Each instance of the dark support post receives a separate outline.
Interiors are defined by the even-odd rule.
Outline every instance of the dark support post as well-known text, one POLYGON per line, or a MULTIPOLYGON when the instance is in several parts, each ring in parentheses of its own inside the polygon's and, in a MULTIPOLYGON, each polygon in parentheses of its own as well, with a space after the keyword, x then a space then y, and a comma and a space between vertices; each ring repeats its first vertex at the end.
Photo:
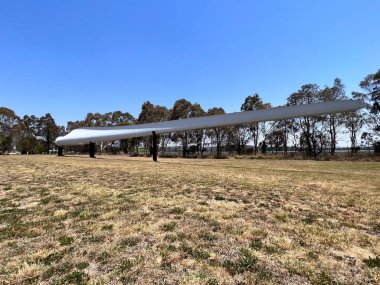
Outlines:
POLYGON ((152 147, 153 161, 156 162, 157 162, 157 155, 158 151, 157 144, 157 136, 154 130, 152 133, 153 137, 152 142, 153 146, 152 147))
POLYGON ((90 156, 91 158, 95 158, 95 143, 90 142, 90 151, 89 149, 90 156))
POLYGON ((58 156, 63 156, 63 148, 64 147, 58 146, 58 156))

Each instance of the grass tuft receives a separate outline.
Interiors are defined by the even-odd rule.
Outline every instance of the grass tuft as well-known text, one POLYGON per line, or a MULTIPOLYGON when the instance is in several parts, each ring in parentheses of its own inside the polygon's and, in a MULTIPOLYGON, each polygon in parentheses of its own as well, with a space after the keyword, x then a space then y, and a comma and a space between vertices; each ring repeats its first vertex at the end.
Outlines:
POLYGON ((380 257, 378 256, 377 256, 374 258, 369 257, 368 259, 363 260, 363 261, 368 267, 373 268, 380 268, 380 257))
POLYGON ((64 246, 72 244, 74 240, 74 238, 69 236, 61 236, 60 238, 59 236, 59 241, 60 245, 64 246))
POLYGON ((166 223, 161 226, 161 229, 164 231, 174 231, 175 228, 177 224, 176 222, 168 222, 170 223, 166 223))
POLYGON ((256 263, 257 265, 258 258, 251 253, 248 249, 241 249, 240 253, 238 258, 234 260, 224 260, 223 265, 227 270, 230 274, 234 275, 238 273, 243 273, 249 271, 253 271, 256 267, 256 263))

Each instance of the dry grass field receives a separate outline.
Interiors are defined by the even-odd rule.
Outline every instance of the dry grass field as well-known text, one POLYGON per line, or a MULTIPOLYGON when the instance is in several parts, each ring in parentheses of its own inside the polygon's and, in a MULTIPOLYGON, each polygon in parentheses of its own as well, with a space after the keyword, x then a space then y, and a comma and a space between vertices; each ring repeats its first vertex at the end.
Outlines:
POLYGON ((148 158, 100 156, 97 160, 81 157, 28 156, 0 156, 0 284, 249 284, 380 284, 380 163, 362 162, 332 162, 237 159, 218 160, 160 159, 160 163, 154 163, 148 158))

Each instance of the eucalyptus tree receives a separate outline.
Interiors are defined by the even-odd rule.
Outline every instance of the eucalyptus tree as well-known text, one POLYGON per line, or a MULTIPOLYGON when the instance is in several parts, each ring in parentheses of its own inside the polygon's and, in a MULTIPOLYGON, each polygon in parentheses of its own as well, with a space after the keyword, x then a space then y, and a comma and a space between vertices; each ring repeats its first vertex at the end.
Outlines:
POLYGON ((291 120, 281 120, 279 121, 275 121, 271 123, 270 131, 268 133, 265 137, 271 147, 273 153, 273 149, 275 149, 276 154, 281 147, 283 150, 285 155, 287 154, 288 142, 288 137, 292 127, 291 120))
MULTIPOLYGON (((244 102, 241 106, 241 111, 250 111, 264 109, 268 109, 272 106, 268 103, 264 103, 263 101, 257 93, 256 93, 252 96, 248 96, 246 97, 244 102)), ((257 154, 258 148, 258 144, 260 129, 264 131, 263 138, 265 137, 266 130, 265 126, 266 128, 265 122, 255 122, 253 123, 245 125, 241 127, 245 127, 249 128, 253 143, 254 147, 254 154, 257 154)))
MULTIPOLYGON (((166 121, 170 118, 169 116, 170 114, 168 110, 165 106, 157 105, 152 104, 150 101, 147 101, 142 104, 141 111, 137 120, 137 124, 141 124, 159 122, 166 121)), ((140 138, 141 139, 139 140, 143 142, 145 149, 150 149, 150 153, 152 149, 152 136, 148 136, 150 137, 140 138)), ((160 136, 159 138, 159 142, 158 143, 165 147, 168 138, 164 136, 160 136)))
MULTIPOLYGON (((202 155, 204 146, 204 139, 206 135, 205 133, 205 129, 199 129, 191 131, 191 136, 190 140, 192 144, 195 144, 195 148, 197 155, 202 155)), ((191 117, 199 117, 204 116, 207 114, 206 113, 203 109, 200 104, 196 103, 194 103, 191 108, 191 117)))
POLYGON ((249 128, 245 125, 236 125, 229 128, 228 127, 227 139, 227 143, 229 146, 233 146, 233 150, 237 152, 238 156, 239 155, 245 154, 246 150, 246 147, 251 138, 251 134, 249 128))
MULTIPOLYGON (((328 146, 328 138, 324 131, 324 121, 327 119, 323 116, 319 116, 315 117, 305 117, 297 119, 297 124, 301 131, 300 138, 300 146, 305 149, 307 154, 315 158, 322 152, 324 147, 328 146)), ((287 100, 287 105, 291 106, 295 105, 308 104, 315 103, 323 101, 321 94, 321 91, 318 85, 314 84, 307 84, 302 86, 300 90, 290 95, 287 100)))
POLYGON ((49 154, 49 150, 53 147, 54 140, 58 137, 60 132, 60 129, 56 124, 54 119, 49 112, 43 116, 39 118, 38 125, 38 135, 43 138, 45 147, 45 152, 49 154))
MULTIPOLYGON (((192 103, 188 101, 185 99, 178 99, 174 104, 172 110, 171 116, 171 120, 175 120, 191 118, 192 116, 193 110, 192 103)), ((175 132, 172 137, 172 141, 176 143, 179 139, 180 140, 182 145, 182 156, 185 157, 187 156, 187 149, 191 142, 191 132, 189 131, 182 131, 180 132, 175 132)))
MULTIPOLYGON (((131 125, 135 123, 135 118, 129 112, 115 111, 112 113, 111 120, 111 125, 114 126, 124 126, 131 125)), ((125 153, 128 153, 128 151, 130 147, 130 140, 126 139, 123 139, 119 140, 119 146, 121 150, 125 153)))
MULTIPOLYGON (((33 115, 29 116, 25 115, 19 122, 19 138, 17 144, 17 149, 23 154, 28 154, 39 153, 43 147, 38 139, 38 126, 39 118, 33 115)), ((60 132, 58 133, 63 135, 65 134, 60 132)))
POLYGON ((351 147, 351 153, 353 153, 357 152, 359 148, 357 145, 357 135, 358 133, 362 128, 364 124, 364 118, 363 113, 361 110, 357 110, 359 111, 345 113, 344 116, 344 124, 346 128, 350 138, 351 147))
POLYGON ((380 68, 376 73, 370 74, 365 77, 360 83, 359 86, 365 91, 364 93, 358 92, 352 92, 353 98, 361 99, 368 103, 367 111, 365 114, 365 120, 372 132, 376 141, 380 141, 380 68))
MULTIPOLYGON (((172 109, 169 109, 164 106, 158 105, 155 106, 157 117, 158 117, 160 121, 166 121, 170 120, 172 112, 172 109)), ((171 134, 169 133, 164 133, 166 134, 161 134, 159 139, 160 143, 160 149, 162 153, 165 153, 168 146, 171 140, 171 134)))
POLYGON ((83 124, 88 127, 99 127, 104 126, 103 123, 103 116, 100 112, 92 113, 91 112, 87 114, 83 124))
POLYGON ((14 111, 8 108, 2 107, 0 107, 0 154, 4 154, 3 153, 12 151, 12 147, 14 146, 14 138, 17 126, 19 121, 19 117, 16 115, 14 111))
MULTIPOLYGON (((337 114, 335 113, 324 116, 325 120, 324 121, 329 137, 330 151, 331 155, 334 155, 336 149, 337 139, 337 135, 339 127, 344 125, 344 118, 345 118, 343 114, 337 114)), ((343 100, 347 99, 345 92, 344 86, 340 79, 336 78, 332 87, 325 87, 321 92, 321 100, 326 101, 324 102, 330 101, 343 100)))
MULTIPOLYGON (((228 127, 215 127, 210 129, 206 132, 207 134, 210 138, 212 142, 216 145, 216 152, 217 156, 221 156, 222 150, 222 146, 226 143, 228 131, 228 127)), ((225 112, 223 108, 213 107, 207 111, 207 115, 214 115, 225 114, 225 112)))

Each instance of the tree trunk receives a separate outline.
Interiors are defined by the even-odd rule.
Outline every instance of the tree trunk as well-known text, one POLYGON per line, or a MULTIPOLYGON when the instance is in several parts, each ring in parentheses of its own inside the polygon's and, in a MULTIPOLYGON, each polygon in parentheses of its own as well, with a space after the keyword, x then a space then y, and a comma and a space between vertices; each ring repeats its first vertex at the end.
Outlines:
POLYGON ((186 145, 182 145, 182 157, 185 158, 186 158, 186 149, 187 149, 186 145))
POLYGON ((254 149, 254 153, 256 156, 258 149, 258 131, 259 133, 258 123, 255 123, 255 126, 253 132, 254 136, 253 134, 254 149))
POLYGON ((330 151, 331 155, 334 155, 336 147, 336 128, 334 118, 330 118, 330 129, 329 127, 330 135, 330 151))

